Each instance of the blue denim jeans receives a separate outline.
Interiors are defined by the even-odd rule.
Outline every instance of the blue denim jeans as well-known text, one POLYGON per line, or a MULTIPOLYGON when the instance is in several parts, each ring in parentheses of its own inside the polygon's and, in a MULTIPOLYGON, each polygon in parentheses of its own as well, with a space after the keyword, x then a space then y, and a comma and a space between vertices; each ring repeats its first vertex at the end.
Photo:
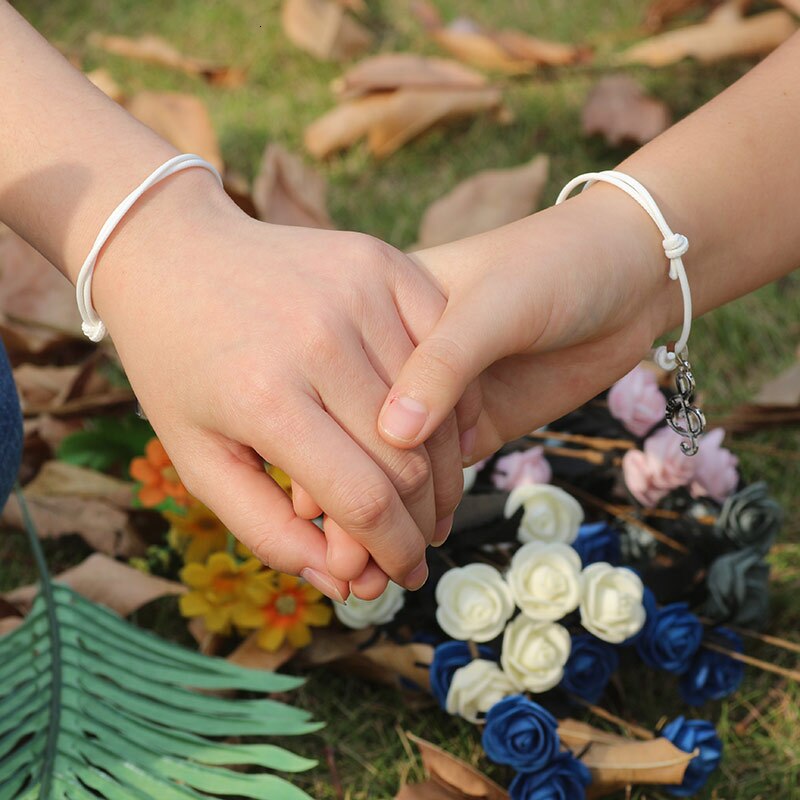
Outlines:
POLYGON ((22 427, 22 417, 17 394, 6 352, 0 340, 0 510, 2 509, 16 480, 21 460, 23 436, 22 427))

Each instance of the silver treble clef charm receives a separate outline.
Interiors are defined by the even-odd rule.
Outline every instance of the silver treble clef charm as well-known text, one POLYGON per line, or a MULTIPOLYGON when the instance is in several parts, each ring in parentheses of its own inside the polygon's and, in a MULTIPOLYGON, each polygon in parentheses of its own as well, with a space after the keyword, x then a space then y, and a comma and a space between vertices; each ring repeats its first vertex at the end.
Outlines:
POLYGON ((677 393, 668 399, 666 407, 665 418, 670 428, 688 441, 681 442, 680 446, 683 453, 688 456, 694 456, 698 451, 698 437, 705 431, 706 421, 704 414, 700 408, 693 404, 695 392, 695 383, 689 361, 676 353, 675 356, 678 363, 675 380, 677 393))

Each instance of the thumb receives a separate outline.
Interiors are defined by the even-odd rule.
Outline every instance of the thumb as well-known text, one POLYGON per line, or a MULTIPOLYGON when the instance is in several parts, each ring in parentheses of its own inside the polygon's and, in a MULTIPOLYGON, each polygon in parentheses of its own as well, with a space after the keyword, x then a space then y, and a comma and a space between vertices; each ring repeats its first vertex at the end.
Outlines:
MULTIPOLYGON (((424 442, 445 420, 459 402, 470 384, 485 369, 497 360, 509 354, 507 338, 498 319, 494 304, 476 291, 461 297, 451 297, 441 318, 425 339, 420 342, 401 370, 387 397, 379 417, 379 429, 384 439, 391 444, 403 448, 413 448, 424 442)), ((476 406, 470 423, 463 424, 465 414, 458 414, 462 435, 462 450, 469 449, 469 439, 474 440, 474 433, 470 428, 476 423, 480 408, 476 406)))

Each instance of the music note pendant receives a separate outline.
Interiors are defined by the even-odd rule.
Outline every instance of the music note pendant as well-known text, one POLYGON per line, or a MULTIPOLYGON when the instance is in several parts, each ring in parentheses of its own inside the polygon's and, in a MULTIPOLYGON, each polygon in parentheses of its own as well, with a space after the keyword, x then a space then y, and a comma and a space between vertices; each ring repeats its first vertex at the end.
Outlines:
POLYGON ((695 383, 689 361, 676 353, 676 359, 678 364, 675 381, 677 393, 668 399, 666 407, 665 417, 670 428, 689 441, 681 442, 680 446, 683 453, 688 456, 694 456, 699 450, 697 438, 704 432, 706 425, 706 419, 701 409, 693 404, 695 389, 695 383))

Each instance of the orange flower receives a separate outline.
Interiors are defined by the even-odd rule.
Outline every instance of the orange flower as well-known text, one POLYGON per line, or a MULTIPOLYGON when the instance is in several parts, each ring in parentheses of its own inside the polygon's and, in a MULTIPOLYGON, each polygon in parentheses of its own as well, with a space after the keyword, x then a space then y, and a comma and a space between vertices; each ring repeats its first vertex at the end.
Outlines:
POLYGON ((235 625, 259 631, 256 638, 258 646, 269 651, 276 651, 287 639, 293 647, 300 648, 309 645, 311 641, 310 627, 323 627, 331 622, 333 608, 320 602, 323 596, 318 590, 301 579, 277 572, 273 583, 249 584, 247 594, 249 603, 238 608, 234 616, 235 625))
POLYGON ((129 470, 132 478, 142 484, 139 490, 139 498, 144 506, 151 507, 159 505, 169 497, 174 499, 179 505, 186 505, 188 498, 188 494, 164 448, 157 438, 152 438, 145 447, 145 457, 138 457, 132 460, 129 470))
POLYGON ((228 542, 228 530, 212 511, 200 502, 190 498, 191 502, 186 513, 164 511, 163 515, 171 525, 167 538, 171 547, 182 554, 186 563, 205 562, 211 553, 226 550, 228 542))

